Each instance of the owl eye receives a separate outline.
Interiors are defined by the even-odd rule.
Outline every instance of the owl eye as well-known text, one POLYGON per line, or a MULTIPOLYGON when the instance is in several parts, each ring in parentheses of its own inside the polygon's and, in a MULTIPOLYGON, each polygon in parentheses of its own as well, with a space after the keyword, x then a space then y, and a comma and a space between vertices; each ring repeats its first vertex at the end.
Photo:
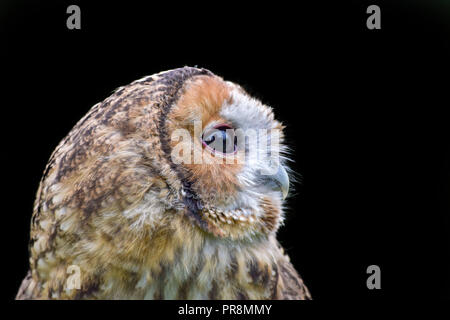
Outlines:
POLYGON ((214 152, 218 152, 224 154, 228 154, 236 152, 237 138, 234 133, 234 129, 227 125, 222 124, 210 129, 205 130, 202 136, 202 142, 203 146, 209 149, 214 152))

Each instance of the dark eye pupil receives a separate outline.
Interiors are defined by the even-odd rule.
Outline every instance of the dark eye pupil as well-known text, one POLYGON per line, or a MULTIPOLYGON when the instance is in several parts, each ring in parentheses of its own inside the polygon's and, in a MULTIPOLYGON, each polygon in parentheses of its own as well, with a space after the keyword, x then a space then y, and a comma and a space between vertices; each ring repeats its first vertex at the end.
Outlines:
POLYGON ((203 138, 204 143, 214 150, 224 153, 231 153, 235 151, 237 143, 237 138, 232 130, 228 127, 219 127, 214 129, 208 133, 204 133, 203 138))

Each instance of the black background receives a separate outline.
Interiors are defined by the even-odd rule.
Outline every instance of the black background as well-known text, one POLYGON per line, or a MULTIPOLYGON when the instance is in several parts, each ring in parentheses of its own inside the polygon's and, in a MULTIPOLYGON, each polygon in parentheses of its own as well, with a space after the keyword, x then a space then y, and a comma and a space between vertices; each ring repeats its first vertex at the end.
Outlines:
POLYGON ((294 168, 303 178, 288 202, 286 225, 279 230, 279 238, 316 300, 405 298, 432 299, 450 299, 449 231, 450 154, 449 109, 450 6, 441 1, 302 1, 298 6, 282 2, 245 5, 241 2, 167 3, 126 1, 119 3, 76 1, 3 1, 0 7, 1 23, 2 77, 6 84, 2 87, 3 177, 2 205, 5 267, 3 292, 8 300, 12 300, 28 267, 28 232, 34 198, 43 169, 53 149, 90 107, 110 95, 114 89, 143 76, 186 65, 204 67, 225 78, 238 83, 266 103, 274 107, 277 117, 287 125, 287 139, 293 150, 294 168), (382 30, 368 30, 366 8, 370 3, 381 6, 382 30), (381 290, 368 290, 366 268, 373 263, 381 267, 381 290), (72 3, 81 7, 81 30, 68 30, 66 9, 72 3))

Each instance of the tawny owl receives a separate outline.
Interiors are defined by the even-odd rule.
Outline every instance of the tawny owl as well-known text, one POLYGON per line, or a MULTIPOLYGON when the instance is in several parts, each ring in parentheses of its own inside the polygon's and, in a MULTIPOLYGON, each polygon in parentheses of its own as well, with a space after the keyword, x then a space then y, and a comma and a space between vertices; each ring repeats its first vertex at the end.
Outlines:
POLYGON ((276 232, 283 219, 283 203, 289 184, 286 167, 281 123, 275 120, 272 109, 251 97, 238 85, 224 80, 205 69, 185 67, 146 77, 116 90, 114 94, 94 107, 76 125, 54 151, 45 169, 37 194, 31 226, 30 255, 30 270, 17 293, 17 299, 310 299, 310 294, 276 239, 276 232), (273 157, 255 156, 251 149, 259 149, 257 155, 272 152, 272 140, 280 140, 278 162, 273 157), (256 140, 236 133, 237 129, 257 132, 256 140))

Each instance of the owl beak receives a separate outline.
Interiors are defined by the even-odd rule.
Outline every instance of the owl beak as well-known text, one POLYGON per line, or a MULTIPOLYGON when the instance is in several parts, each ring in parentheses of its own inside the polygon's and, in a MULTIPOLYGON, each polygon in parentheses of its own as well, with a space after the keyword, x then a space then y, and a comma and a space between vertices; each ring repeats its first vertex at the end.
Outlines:
POLYGON ((278 188, 276 189, 281 191, 283 196, 283 200, 287 197, 289 189, 289 178, 287 173, 285 169, 282 165, 279 165, 277 171, 274 175, 270 176, 270 179, 275 182, 275 183, 278 188))

